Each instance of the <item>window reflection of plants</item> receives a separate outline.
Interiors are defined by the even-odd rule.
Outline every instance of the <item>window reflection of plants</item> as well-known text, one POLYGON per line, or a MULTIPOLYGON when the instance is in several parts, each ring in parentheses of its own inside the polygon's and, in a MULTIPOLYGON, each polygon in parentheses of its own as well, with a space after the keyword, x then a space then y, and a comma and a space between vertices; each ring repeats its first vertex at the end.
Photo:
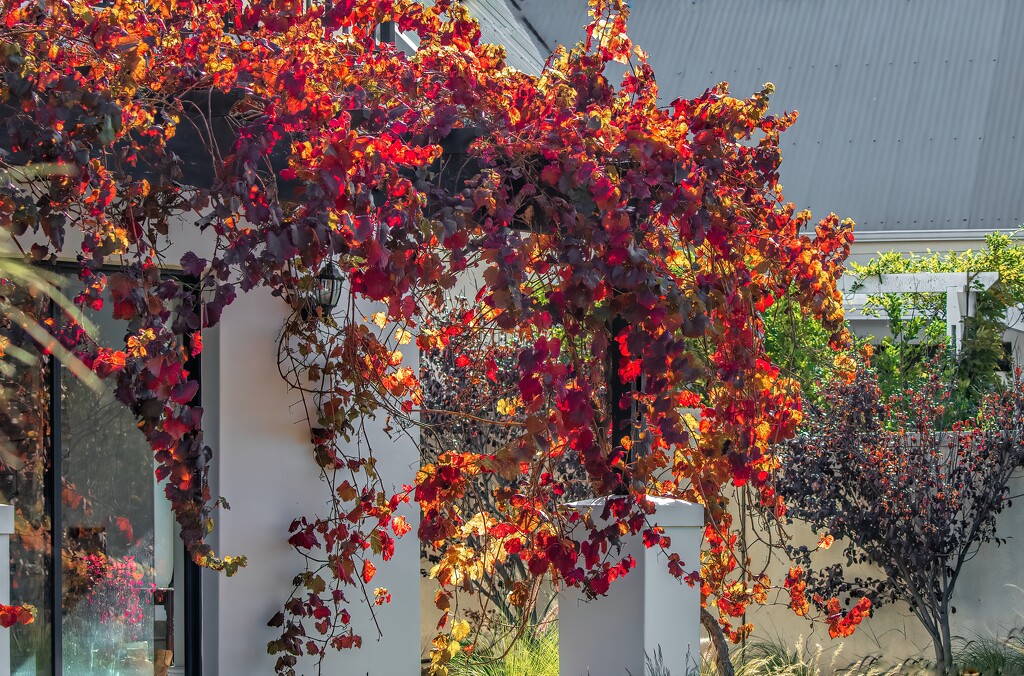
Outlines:
POLYGON ((100 527, 104 529, 107 551, 117 552, 147 541, 151 550, 154 482, 152 461, 144 440, 125 408, 108 391, 98 395, 73 382, 63 388, 62 450, 63 492, 65 526, 84 527, 100 527))
MULTIPOLYGON (((152 455, 130 412, 115 399, 112 384, 97 394, 70 377, 62 379, 61 454, 64 547, 62 552, 65 667, 85 671, 117 668, 118 661, 124 659, 133 643, 139 642, 145 654, 151 655, 154 615, 151 591, 155 588, 154 467, 152 455)), ((98 320, 100 338, 109 341, 128 324, 105 318, 98 320)))
MULTIPOLYGON (((84 387, 97 392, 101 381, 81 361, 54 341, 44 326, 51 316, 54 306, 65 313, 79 314, 60 288, 61 278, 52 272, 34 267, 23 258, 6 231, 0 234, 0 500, 15 507, 15 533, 11 543, 11 598, 16 607, 44 609, 40 620, 27 627, 18 627, 11 632, 13 665, 33 660, 37 672, 46 673, 51 669, 48 657, 53 605, 48 582, 51 574, 51 524, 46 501, 46 478, 50 465, 50 360, 44 356, 44 349, 79 378, 84 387)), ((88 333, 95 329, 84 319, 78 325, 88 333)), ((27 615, 17 621, 25 625, 30 620, 27 615)))
POLYGON ((108 556, 101 553, 92 553, 75 560, 82 572, 83 588, 72 607, 66 611, 64 653, 65 667, 73 673, 102 673, 106 670, 114 670, 132 648, 141 643, 148 654, 153 614, 152 592, 154 588, 152 568, 139 563, 134 555, 108 556))

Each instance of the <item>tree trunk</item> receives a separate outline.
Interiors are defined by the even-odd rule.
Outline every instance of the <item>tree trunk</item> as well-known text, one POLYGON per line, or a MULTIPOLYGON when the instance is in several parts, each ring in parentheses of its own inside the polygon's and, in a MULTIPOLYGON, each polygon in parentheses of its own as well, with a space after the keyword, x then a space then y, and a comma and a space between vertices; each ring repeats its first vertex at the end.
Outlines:
POLYGON ((940 645, 937 654, 941 651, 942 659, 938 667, 938 675, 943 676, 953 673, 953 660, 951 635, 949 618, 948 603, 944 603, 939 616, 940 638, 940 645))
POLYGON ((715 661, 719 676, 734 676, 735 672, 730 659, 729 648, 725 637, 720 625, 717 621, 706 608, 701 608, 700 614, 701 622, 705 629, 708 633, 715 653, 715 661))
POLYGON ((935 672, 937 676, 948 676, 948 672, 945 663, 945 657, 943 647, 940 641, 933 639, 936 664, 935 672))

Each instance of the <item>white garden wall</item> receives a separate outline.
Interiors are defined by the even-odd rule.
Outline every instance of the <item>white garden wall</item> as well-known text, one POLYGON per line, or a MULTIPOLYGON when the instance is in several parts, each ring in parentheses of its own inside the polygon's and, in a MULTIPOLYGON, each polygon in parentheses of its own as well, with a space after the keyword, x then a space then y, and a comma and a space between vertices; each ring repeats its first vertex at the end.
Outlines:
MULTIPOLYGON (((997 521, 999 537, 1008 537, 1008 543, 998 547, 994 544, 984 545, 976 558, 965 565, 956 589, 954 604, 957 611, 951 618, 953 635, 968 638, 1004 636, 1012 629, 1024 627, 1024 571, 1019 563, 1024 559, 1024 499, 1002 513, 997 521)), ((813 625, 803 618, 798 617, 787 607, 788 595, 779 594, 774 605, 752 608, 746 619, 755 625, 754 640, 778 640, 791 648, 801 642, 812 652, 819 646, 829 655, 841 650, 835 661, 836 668, 846 666, 864 656, 875 655, 892 664, 917 655, 930 659, 933 655, 930 639, 904 604, 889 605, 876 610, 875 615, 863 622, 852 637, 830 639, 827 624, 813 625)), ((782 585, 791 563, 778 558, 769 566, 768 575, 776 585, 782 585)), ((813 547, 819 538, 807 528, 798 525, 788 529, 796 544, 803 543, 813 547)), ((843 541, 837 540, 826 554, 818 559, 826 563, 846 561, 842 554, 843 541)), ((763 549, 752 548, 755 569, 763 560, 763 549)), ((1017 480, 1011 487, 1011 494, 1024 493, 1024 481, 1017 480)), ((875 573, 866 567, 857 572, 875 573)), ((831 658, 827 656, 823 661, 826 666, 831 658)))

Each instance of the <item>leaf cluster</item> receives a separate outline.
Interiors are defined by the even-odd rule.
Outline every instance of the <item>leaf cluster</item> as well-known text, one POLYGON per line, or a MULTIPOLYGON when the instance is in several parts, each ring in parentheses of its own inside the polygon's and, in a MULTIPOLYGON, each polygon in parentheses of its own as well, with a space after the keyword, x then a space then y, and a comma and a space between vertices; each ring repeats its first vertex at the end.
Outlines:
MULTIPOLYGON (((819 323, 831 349, 849 345, 837 283, 852 241, 852 224, 831 215, 817 222, 784 199, 778 180, 781 134, 797 116, 768 114, 772 84, 744 99, 731 96, 726 82, 662 107, 653 70, 627 33, 628 4, 594 0, 585 41, 553 53, 539 77, 509 69, 501 47, 481 43, 479 26, 459 3, 363 0, 309 6, 289 1, 84 1, 49 6, 7 3, 0 8, 1 138, 0 222, 32 262, 74 254, 84 288, 76 304, 110 311, 130 326, 123 345, 95 345, 70 314, 54 327, 53 337, 98 375, 116 379, 117 399, 136 415, 194 561, 233 574, 246 559, 216 554, 208 543, 217 504, 209 489, 210 448, 186 361, 202 352, 202 331, 217 324, 239 295, 262 287, 293 308, 279 344, 280 374, 306 405, 314 464, 329 492, 325 515, 296 517, 288 538, 306 562, 282 611, 270 621, 282 634, 268 646, 281 674, 294 674, 301 658, 360 645, 345 593, 355 590, 371 608, 386 604, 391 594, 369 583, 409 526, 397 511, 410 498, 423 511, 418 537, 439 552, 437 605, 446 611, 451 588, 513 559, 529 572, 530 584, 509 590, 518 601, 543 579, 601 595, 635 563, 618 552, 623 535, 639 535, 648 546, 668 547, 648 496, 671 496, 705 503, 712 531, 729 543, 721 491, 728 484, 750 486, 770 510, 781 505, 768 480, 781 461, 773 451, 801 422, 799 383, 779 370, 766 348, 763 312, 784 298, 819 323), (512 393, 497 416, 476 416, 482 426, 515 423, 521 434, 492 453, 465 446, 444 449, 399 490, 379 476, 365 421, 379 415, 389 434, 407 434, 423 411, 422 383, 400 346, 440 350, 465 331, 494 331, 506 337, 512 393), (592 493, 613 496, 605 524, 561 510, 569 466, 580 468, 592 493), (340 268, 347 298, 332 314, 306 301, 328 260, 340 268), (493 509, 471 513, 456 508, 481 482, 494 476, 493 509), (420 37, 412 56, 376 39, 383 22, 420 37), (181 228, 204 244, 171 260, 166 253, 181 228), (443 312, 465 285, 475 302, 462 313, 443 312), (604 75, 612 61, 629 66, 618 86, 604 75), (619 411, 629 411, 631 429, 611 429, 619 411), (190 283, 167 277, 167 266, 180 266, 190 283)), ((763 594, 731 579, 736 563, 723 551, 705 597, 725 594, 732 613, 763 594)), ((435 639, 435 670, 458 653, 466 636, 455 620, 435 639)), ((489 373, 485 352, 456 355, 455 367, 489 373)), ((700 564, 671 555, 670 570, 694 583, 700 564)))

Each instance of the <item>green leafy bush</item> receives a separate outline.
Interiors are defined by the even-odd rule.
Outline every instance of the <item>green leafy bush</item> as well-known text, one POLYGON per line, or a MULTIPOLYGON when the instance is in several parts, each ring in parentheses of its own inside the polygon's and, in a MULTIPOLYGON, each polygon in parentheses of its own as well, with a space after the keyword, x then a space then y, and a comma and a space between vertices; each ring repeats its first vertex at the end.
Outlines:
POLYGON ((773 363, 778 366, 783 374, 797 381, 804 396, 813 401, 817 400, 820 386, 832 377, 836 366, 837 351, 829 344, 831 335, 820 322, 787 298, 782 298, 764 312, 765 348, 773 363))

